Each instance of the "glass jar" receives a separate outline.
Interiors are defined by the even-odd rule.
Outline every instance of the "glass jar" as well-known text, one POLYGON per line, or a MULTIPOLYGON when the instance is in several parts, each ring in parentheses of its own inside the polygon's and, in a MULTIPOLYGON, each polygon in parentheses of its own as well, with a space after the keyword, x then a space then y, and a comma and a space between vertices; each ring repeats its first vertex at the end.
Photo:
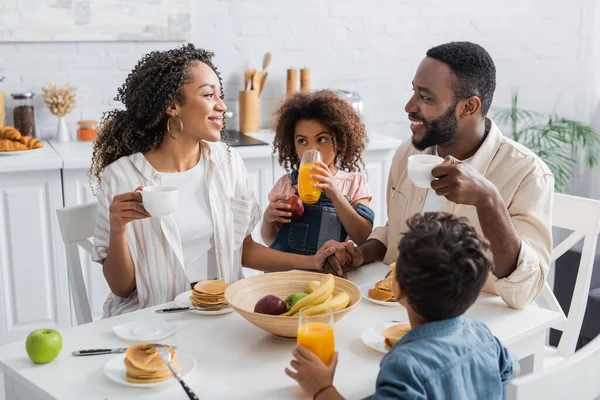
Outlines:
POLYGON ((15 93, 11 94, 14 104, 13 112, 14 126, 22 135, 36 137, 35 126, 35 120, 33 100, 34 93, 29 92, 25 93, 15 93))
POLYGON ((77 122, 78 126, 77 135, 77 139, 80 141, 92 141, 96 139, 98 130, 97 126, 98 124, 96 120, 82 120, 77 122))

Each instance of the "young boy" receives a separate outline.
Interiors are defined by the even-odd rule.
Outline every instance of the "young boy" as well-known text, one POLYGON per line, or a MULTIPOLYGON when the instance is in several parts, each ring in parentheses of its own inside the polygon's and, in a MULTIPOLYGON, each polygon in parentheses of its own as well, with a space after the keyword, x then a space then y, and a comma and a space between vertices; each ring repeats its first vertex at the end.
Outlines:
MULTIPOLYGON (((381 361, 374 399, 503 399, 503 384, 519 374, 518 361, 492 334, 485 324, 461 316, 476 300, 493 265, 488 255, 488 245, 465 220, 444 213, 426 213, 413 216, 408 222, 409 230, 400 241, 393 288, 395 297, 407 310, 412 329, 396 343, 381 361)), ((337 362, 337 352, 328 367, 304 347, 296 347, 292 353, 295 358, 291 363, 296 372, 286 368, 286 374, 297 381, 304 390, 316 400, 343 399, 332 384, 337 362)))

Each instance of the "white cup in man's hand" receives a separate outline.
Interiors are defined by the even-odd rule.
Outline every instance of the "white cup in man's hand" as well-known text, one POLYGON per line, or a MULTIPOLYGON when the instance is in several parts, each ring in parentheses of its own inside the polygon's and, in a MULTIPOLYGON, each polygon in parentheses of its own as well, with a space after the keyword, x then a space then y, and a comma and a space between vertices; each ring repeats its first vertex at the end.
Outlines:
POLYGON ((151 216, 163 216, 168 215, 174 211, 178 204, 178 189, 174 187, 160 186, 148 186, 141 189, 142 200, 142 204, 151 216))
POLYGON ((422 188, 431 188, 431 183, 435 178, 432 174, 433 167, 434 168, 445 160, 438 156, 426 154, 420 154, 416 155, 413 155, 408 158, 408 177, 415 186, 422 188))

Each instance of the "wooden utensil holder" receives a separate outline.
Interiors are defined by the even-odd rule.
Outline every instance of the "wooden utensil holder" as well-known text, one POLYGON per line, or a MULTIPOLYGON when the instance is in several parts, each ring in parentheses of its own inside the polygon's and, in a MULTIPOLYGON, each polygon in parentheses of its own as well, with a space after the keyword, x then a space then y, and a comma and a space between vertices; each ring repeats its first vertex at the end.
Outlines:
POLYGON ((258 132, 259 128, 260 114, 260 107, 258 91, 254 90, 245 90, 239 92, 238 102, 239 100, 239 130, 243 133, 251 133, 258 132))

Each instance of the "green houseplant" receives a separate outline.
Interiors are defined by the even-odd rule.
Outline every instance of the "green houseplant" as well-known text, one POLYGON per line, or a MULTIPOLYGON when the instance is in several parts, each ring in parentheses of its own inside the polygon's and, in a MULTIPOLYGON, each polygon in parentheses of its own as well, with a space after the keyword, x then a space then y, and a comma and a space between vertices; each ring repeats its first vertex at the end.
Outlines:
POLYGON ((524 145, 538 155, 548 166, 555 178, 555 189, 559 192, 566 192, 572 175, 572 171, 579 158, 580 153, 584 155, 584 162, 586 166, 591 167, 598 165, 600 158, 600 138, 596 129, 589 125, 579 121, 562 118, 553 113, 549 114, 543 114, 518 108, 518 94, 514 93, 512 97, 511 108, 497 108, 492 112, 495 122, 504 128, 509 128, 512 139, 524 145))

